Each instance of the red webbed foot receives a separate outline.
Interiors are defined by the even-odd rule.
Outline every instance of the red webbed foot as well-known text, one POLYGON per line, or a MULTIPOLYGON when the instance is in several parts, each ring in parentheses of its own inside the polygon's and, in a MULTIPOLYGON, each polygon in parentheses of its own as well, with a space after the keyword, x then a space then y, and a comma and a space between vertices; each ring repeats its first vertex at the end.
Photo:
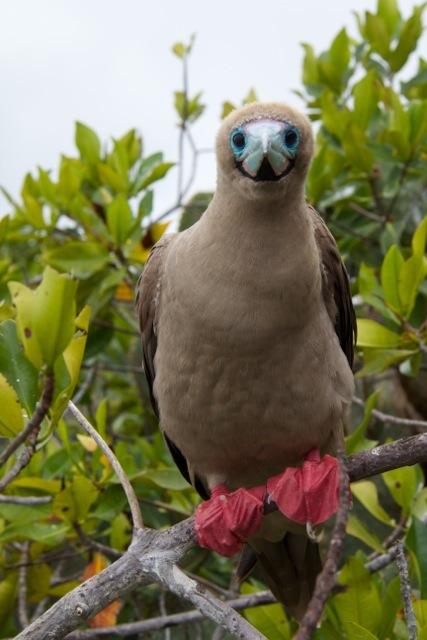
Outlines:
POLYGON ((267 489, 270 499, 276 503, 280 511, 288 518, 302 524, 308 523, 313 525, 322 523, 337 511, 339 499, 339 467, 337 459, 329 455, 321 457, 318 450, 313 449, 308 453, 300 467, 289 467, 283 473, 269 479, 267 483, 267 489))
POLYGON ((241 488, 230 492, 225 485, 218 485, 212 491, 210 499, 199 506, 195 516, 195 527, 199 545, 213 550, 225 556, 231 556, 235 554, 241 549, 242 543, 259 529, 263 513, 263 501, 265 490, 262 486, 249 490, 241 488))

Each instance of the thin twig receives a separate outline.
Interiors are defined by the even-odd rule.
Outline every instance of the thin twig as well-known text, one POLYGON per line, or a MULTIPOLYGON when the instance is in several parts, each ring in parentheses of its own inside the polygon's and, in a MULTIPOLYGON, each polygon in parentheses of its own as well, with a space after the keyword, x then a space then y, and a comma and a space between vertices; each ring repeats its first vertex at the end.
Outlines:
POLYGON ((110 448, 96 430, 75 405, 71 400, 68 404, 68 408, 75 418, 80 426, 93 438, 110 462, 122 486, 128 500, 131 512, 134 527, 136 530, 143 528, 143 521, 137 497, 130 482, 117 458, 110 448))
POLYGON ((96 319, 92 321, 92 325, 108 328, 112 329, 115 332, 122 333, 127 335, 136 336, 140 335, 138 331, 118 326, 110 322, 100 319, 96 319))
POLYGON ((395 560, 397 552, 397 544, 391 546, 387 552, 377 556, 365 564, 365 567, 372 573, 376 572, 382 569, 393 561, 395 560))
POLYGON ((384 222, 384 218, 372 212, 367 210, 356 203, 350 202, 349 204, 349 208, 363 216, 371 220, 379 223, 383 223, 384 222))
MULTIPOLYGON (((376 409, 372 409, 371 415, 378 419, 379 421, 392 424, 410 426, 420 428, 427 430, 427 421, 406 418, 400 417, 385 413, 381 411, 376 409)), ((353 397, 353 402, 358 405, 364 407, 365 403, 362 399, 357 397, 353 397)))
POLYGON ((42 422, 48 413, 53 398, 54 380, 53 371, 48 371, 45 376, 43 389, 41 397, 31 418, 28 424, 25 428, 9 445, 3 453, 1 457, 0 464, 4 463, 16 449, 17 447, 27 439, 28 444, 22 452, 12 467, 3 477, 0 481, 0 493, 4 490, 8 484, 14 480, 14 479, 29 462, 34 454, 36 449, 37 438, 41 427, 42 422))
POLYGON ((385 209, 385 205, 382 194, 380 186, 380 174, 378 169, 374 168, 372 172, 368 177, 368 182, 370 186, 372 194, 378 213, 385 223, 389 219, 385 209))
POLYGON ((417 624, 412 603, 412 595, 409 577, 408 565, 402 542, 399 542, 395 545, 396 549, 395 562, 398 569, 400 580, 400 588, 404 609, 408 631, 408 640, 417 640, 417 624))
POLYGON ((52 496, 22 496, 6 495, 0 494, 0 503, 7 504, 30 505, 34 505, 47 504, 52 501, 52 496))
POLYGON ((339 452, 337 456, 340 464, 340 489, 339 506, 333 531, 326 558, 322 571, 317 578, 314 592, 294 640, 308 640, 313 634, 322 615, 327 600, 336 582, 336 576, 338 569, 340 556, 344 545, 348 515, 351 503, 351 494, 349 484, 349 478, 344 459, 343 453, 339 452))
POLYGON ((3 465, 16 450, 28 437, 36 428, 39 428, 50 407, 52 400, 54 384, 53 372, 48 372, 44 379, 43 390, 39 401, 37 404, 33 414, 25 427, 8 445, 0 455, 0 466, 3 465))
POLYGON ((92 385, 95 380, 98 370, 98 362, 96 361, 91 367, 87 376, 85 380, 75 394, 72 400, 77 406, 86 393, 92 386, 92 385))
MULTIPOLYGON (((120 365, 109 363, 98 362, 97 367, 98 370, 113 371, 122 372, 139 373, 143 373, 144 369, 140 366, 128 365, 120 365)), ((91 365, 87 365, 83 364, 82 367, 84 369, 92 369, 91 365)))
POLYGON ((115 549, 91 539, 83 530, 80 524, 76 522, 74 523, 74 527, 81 541, 88 547, 97 551, 114 560, 120 558, 123 554, 115 549))
MULTIPOLYGON (((66 636, 66 640, 92 640, 96 638, 109 637, 123 637, 146 633, 153 631, 201 621, 206 618, 199 610, 191 610, 180 613, 173 614, 166 616, 161 616, 141 621, 116 625, 113 627, 93 629, 75 632, 66 636)), ((245 595, 229 600, 226 604, 236 610, 240 610, 275 603, 276 600, 270 591, 265 590, 249 595, 245 595)))
MULTIPOLYGON (((168 614, 166 606, 166 590, 162 589, 160 593, 159 600, 159 609, 162 617, 167 617, 168 614)), ((165 627, 164 639, 167 640, 171 640, 171 632, 169 627, 165 627)))
POLYGON ((29 554, 29 542, 25 541, 22 546, 21 561, 21 565, 19 569, 18 588, 18 616, 20 624, 23 629, 28 626, 30 621, 29 619, 27 607, 27 578, 29 554))

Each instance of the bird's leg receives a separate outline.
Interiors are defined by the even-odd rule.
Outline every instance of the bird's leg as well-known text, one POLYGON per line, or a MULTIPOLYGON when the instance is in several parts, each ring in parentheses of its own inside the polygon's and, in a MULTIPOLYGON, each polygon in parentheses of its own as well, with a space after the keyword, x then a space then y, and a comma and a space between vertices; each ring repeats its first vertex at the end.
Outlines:
POLYGON ((269 479, 267 483, 267 490, 270 500, 275 502, 280 511, 288 518, 302 524, 316 525, 325 521, 337 511, 339 494, 339 467, 337 459, 329 455, 321 457, 318 449, 313 449, 305 457, 301 467, 289 467, 282 473, 269 479))
POLYGON ((261 524, 265 492, 265 487, 259 487, 249 490, 240 488, 231 493, 224 484, 219 484, 212 489, 210 499, 199 506, 195 516, 195 527, 199 545, 216 551, 224 556, 232 556, 240 550, 243 542, 257 531, 261 524))

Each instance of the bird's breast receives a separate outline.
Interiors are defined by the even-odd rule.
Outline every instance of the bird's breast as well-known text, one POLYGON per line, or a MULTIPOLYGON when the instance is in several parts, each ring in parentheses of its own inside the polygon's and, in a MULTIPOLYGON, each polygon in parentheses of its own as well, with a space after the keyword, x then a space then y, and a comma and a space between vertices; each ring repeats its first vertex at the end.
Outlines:
POLYGON ((320 297, 320 285, 315 281, 301 277, 299 286, 291 286, 272 273, 256 278, 249 268, 239 279, 233 268, 225 278, 222 269, 209 274, 199 271, 186 272, 184 268, 172 268, 162 286, 162 312, 157 329, 156 375, 154 389, 158 401, 162 426, 196 471, 217 481, 225 481, 229 484, 254 484, 296 462, 311 448, 325 445, 330 438, 331 420, 336 422, 342 412, 342 399, 337 391, 337 362, 341 364, 338 342, 320 297))

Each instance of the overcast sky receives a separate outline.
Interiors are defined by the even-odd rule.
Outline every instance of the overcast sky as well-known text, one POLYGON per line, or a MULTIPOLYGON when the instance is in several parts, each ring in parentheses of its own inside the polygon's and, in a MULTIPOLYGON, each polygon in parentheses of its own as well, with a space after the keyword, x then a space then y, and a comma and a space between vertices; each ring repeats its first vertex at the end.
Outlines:
MULTIPOLYGON (((190 93, 202 90, 208 109, 193 131, 199 147, 211 147, 218 127, 221 104, 224 99, 239 101, 251 86, 255 87, 261 99, 297 102, 291 91, 300 87, 302 55, 301 42, 310 42, 319 51, 326 47, 339 29, 345 25, 354 33, 353 10, 373 9, 373 0, 263 0, 158 0, 154 2, 137 0, 0 0, 0 58, 1 86, 0 109, 0 183, 16 196, 25 173, 38 165, 54 170, 60 153, 73 153, 73 121, 80 120, 95 128, 104 141, 135 126, 142 132, 147 153, 163 149, 168 160, 175 160, 177 132, 172 93, 180 84, 180 63, 170 52, 171 45, 195 32, 197 38, 190 64, 190 93)), ((207 154, 200 163, 195 189, 212 189, 215 175, 214 157, 207 154)), ((155 207, 158 212, 172 203, 176 191, 173 172, 157 190, 155 207)), ((406 16, 414 4, 413 0, 399 0, 406 16)), ((0 215, 9 209, 4 200, 0 200, 0 215)))

